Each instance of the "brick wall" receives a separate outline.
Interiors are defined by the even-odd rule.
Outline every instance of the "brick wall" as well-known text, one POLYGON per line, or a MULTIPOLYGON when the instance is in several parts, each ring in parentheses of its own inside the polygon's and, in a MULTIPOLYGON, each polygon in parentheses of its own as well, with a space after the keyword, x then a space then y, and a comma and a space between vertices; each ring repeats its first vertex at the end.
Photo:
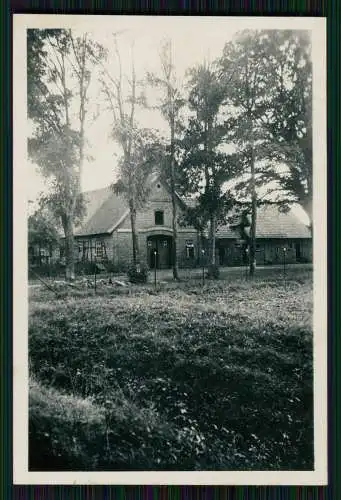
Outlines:
MULTIPOLYGON (((172 206, 170 194, 168 192, 161 184, 156 184, 151 193, 148 201, 142 209, 137 212, 136 222, 137 230, 142 231, 154 227, 159 227, 155 225, 155 211, 163 211, 164 215, 164 222, 162 227, 172 228, 172 206)), ((119 229, 131 229, 130 218, 129 216, 120 224, 119 229)), ((178 216, 181 216, 181 206, 179 202, 178 207, 178 216)))

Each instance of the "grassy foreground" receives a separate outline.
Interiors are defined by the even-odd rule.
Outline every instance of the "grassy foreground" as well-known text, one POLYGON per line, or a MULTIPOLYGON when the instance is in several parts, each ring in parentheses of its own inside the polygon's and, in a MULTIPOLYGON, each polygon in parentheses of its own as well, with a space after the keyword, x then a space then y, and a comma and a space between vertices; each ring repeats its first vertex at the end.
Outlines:
POLYGON ((29 470, 313 470, 312 282, 311 272, 292 273, 285 283, 271 276, 248 282, 242 279, 209 283, 202 289, 199 283, 156 293, 140 289, 128 296, 108 294, 95 296, 89 292, 57 301, 51 292, 40 289, 31 290, 30 299, 29 345, 30 359, 29 470))

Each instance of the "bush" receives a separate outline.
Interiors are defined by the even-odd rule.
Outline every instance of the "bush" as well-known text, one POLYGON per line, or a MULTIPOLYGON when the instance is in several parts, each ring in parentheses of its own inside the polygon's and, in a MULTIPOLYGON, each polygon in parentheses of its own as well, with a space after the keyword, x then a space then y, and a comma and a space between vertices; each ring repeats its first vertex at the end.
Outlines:
POLYGON ((215 279, 219 279, 220 272, 219 267, 220 266, 214 265, 209 265, 208 267, 207 276, 208 278, 215 279))
POLYGON ((107 270, 109 273, 118 274, 122 274, 127 272, 128 271, 128 267, 126 264, 122 263, 113 263, 112 261, 108 261, 108 262, 106 265, 107 270))
POLYGON ((149 274, 148 268, 143 264, 142 264, 135 266, 133 265, 129 268, 127 272, 128 280, 132 283, 147 283, 148 279, 148 272, 149 274))
POLYGON ((29 267, 28 274, 29 279, 35 279, 37 276, 42 277, 56 277, 65 276, 65 265, 59 262, 48 264, 43 264, 40 266, 35 266, 29 267))
POLYGON ((95 269, 97 274, 101 272, 101 267, 104 265, 101 263, 97 263, 89 261, 83 261, 85 262, 80 261, 75 263, 75 271, 76 275, 82 275, 80 274, 87 275, 91 275, 95 274, 95 269))

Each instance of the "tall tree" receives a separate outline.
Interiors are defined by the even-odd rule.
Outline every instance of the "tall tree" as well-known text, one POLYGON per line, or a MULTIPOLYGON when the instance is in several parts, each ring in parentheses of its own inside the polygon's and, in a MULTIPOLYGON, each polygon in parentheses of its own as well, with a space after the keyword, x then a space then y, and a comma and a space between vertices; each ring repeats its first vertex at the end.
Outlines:
POLYGON ((203 64, 189 72, 189 108, 191 113, 182 142, 182 157, 181 166, 184 177, 183 181, 184 189, 191 193, 199 192, 196 207, 189 211, 190 219, 197 218, 201 220, 201 226, 205 221, 209 226, 209 260, 210 266, 209 271, 213 276, 216 263, 216 232, 218 222, 224 218, 232 203, 228 192, 223 193, 222 188, 225 181, 235 174, 236 162, 233 154, 228 154, 224 149, 226 133, 224 122, 224 109, 225 91, 221 81, 212 65, 203 64))
POLYGON ((140 130, 136 120, 136 107, 142 102, 142 96, 138 94, 139 81, 137 81, 133 54, 131 59, 132 63, 130 79, 123 74, 121 57, 116 34, 113 34, 114 53, 112 58, 117 64, 117 74, 113 75, 105 63, 101 63, 101 84, 112 120, 112 137, 120 146, 122 150, 122 156, 119 163, 119 182, 113 184, 113 189, 117 192, 123 193, 127 200, 129 207, 132 234, 133 262, 134 267, 139 263, 139 253, 138 230, 136 224, 137 209, 145 202, 149 167, 152 163, 148 155, 153 141, 146 130, 140 130))
POLYGON ((283 31, 268 31, 264 33, 263 43, 267 56, 269 85, 272 89, 269 93, 268 112, 262 120, 268 135, 268 157, 278 163, 282 162, 287 166, 287 170, 275 177, 282 189, 284 194, 300 204, 306 212, 312 222, 312 94, 312 75, 311 44, 309 32, 303 31, 285 30, 283 31))
POLYGON ((177 249, 178 220, 177 208, 176 179, 176 168, 175 149, 176 133, 178 128, 179 116, 179 112, 184 104, 184 100, 181 96, 178 82, 176 76, 172 58, 172 44, 170 38, 164 42, 160 52, 161 72, 161 77, 154 74, 148 74, 148 81, 155 87, 159 88, 162 92, 162 96, 161 101, 158 107, 169 125, 169 148, 167 176, 170 182, 172 205, 172 229, 173 235, 172 256, 173 279, 179 280, 178 270, 177 249))
POLYGON ((135 127, 130 133, 132 140, 132 147, 129 158, 129 164, 124 156, 119 160, 119 178, 112 186, 114 192, 123 196, 127 202, 129 207, 132 232, 133 254, 133 264, 135 267, 140 263, 139 250, 138 229, 136 223, 136 219, 137 211, 145 205, 149 195, 151 186, 149 181, 153 172, 156 172, 157 167, 163 158, 163 150, 159 141, 149 129, 144 129, 135 127))
POLYGON ((267 61, 263 43, 263 34, 256 31, 244 31, 236 36, 234 40, 226 45, 220 62, 223 76, 226 82, 225 90, 231 116, 227 122, 230 140, 236 145, 239 156, 240 172, 247 178, 238 187, 246 186, 246 192, 250 199, 251 218, 250 235, 250 247, 249 251, 250 265, 249 271, 252 277, 255 270, 257 207, 257 185, 264 183, 264 178, 268 173, 259 162, 264 159, 264 150, 265 134, 263 122, 268 108, 268 97, 269 93, 268 82, 267 61), (258 177, 263 174, 262 180, 258 177))
POLYGON ((279 31, 266 30, 258 32, 245 32, 238 36, 234 42, 227 45, 221 60, 223 71, 228 75, 235 71, 234 85, 227 87, 227 94, 234 97, 231 101, 238 117, 235 121, 236 136, 240 135, 240 125, 246 130, 239 114, 243 99, 247 103, 246 92, 242 95, 234 90, 242 85, 239 68, 245 66, 246 57, 255 59, 260 79, 260 85, 254 82, 255 105, 253 114, 253 122, 257 130, 258 136, 256 146, 258 160, 262 161, 262 167, 257 166, 257 184, 263 188, 268 184, 270 197, 265 200, 286 207, 295 201, 301 205, 312 220, 312 69, 310 52, 311 48, 309 33, 302 31, 283 30, 279 31), (254 51, 250 52, 253 46, 254 51))
POLYGON ((80 215, 82 203, 81 192, 81 179, 85 150, 85 125, 88 108, 88 93, 93 65, 103 56, 103 50, 101 46, 91 41, 87 33, 75 37, 71 30, 29 30, 27 42, 28 70, 28 114, 34 125, 33 135, 28 142, 28 148, 31 158, 40 168, 42 174, 51 180, 50 203, 56 214, 60 217, 65 237, 66 278, 70 280, 74 279, 74 228, 75 218, 80 215))

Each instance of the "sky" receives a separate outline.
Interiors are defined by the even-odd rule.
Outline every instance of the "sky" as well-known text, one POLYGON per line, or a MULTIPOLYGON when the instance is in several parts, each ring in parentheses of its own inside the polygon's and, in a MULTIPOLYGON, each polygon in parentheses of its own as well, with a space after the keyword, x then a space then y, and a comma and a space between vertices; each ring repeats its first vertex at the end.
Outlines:
MULTIPOLYGON (((239 24, 229 29, 228 24, 224 18, 172 18, 119 16, 119 19, 113 18, 111 23, 104 28, 100 25, 90 28, 91 38, 110 50, 113 48, 113 33, 117 33, 123 73, 129 75, 131 71, 131 44, 135 44, 133 50, 137 79, 143 79, 147 72, 160 73, 160 63, 159 54, 162 42, 167 37, 171 38, 172 44, 173 62, 180 85, 184 82, 187 69, 201 63, 205 60, 212 60, 221 55, 225 43, 229 41, 240 28, 239 24)), ((87 126, 86 135, 89 144, 88 153, 93 157, 94 161, 85 161, 82 178, 82 187, 84 191, 101 188, 110 184, 115 179, 117 159, 120 154, 120 149, 109 136, 111 127, 111 117, 104 109, 104 104, 100 94, 100 88, 97 82, 96 75, 92 75, 92 80, 89 90, 91 101, 89 117, 98 111, 99 106, 100 115, 95 121, 87 126)), ((145 111, 140 109, 137 113, 137 120, 144 126, 156 129, 163 133, 167 133, 167 128, 158 111, 145 111)), ((29 163, 29 198, 34 201, 44 187, 44 183, 35 166, 29 163)), ((112 58, 113 64, 108 63, 108 67, 114 75, 117 66, 112 58)), ((80 26, 74 30, 75 34, 82 32, 84 28, 80 26)), ((90 27, 86 26, 87 32, 90 27)))
MULTIPOLYGON (((113 32, 117 34, 123 74, 131 75, 132 45, 137 79, 144 79, 147 72, 160 73, 160 50, 163 40, 170 38, 172 42, 172 52, 175 69, 180 85, 186 82, 186 70, 205 61, 212 61, 221 55, 224 46, 237 32, 247 28, 276 28, 276 22, 259 18, 198 17, 138 16, 109 16, 97 18, 91 23, 92 16, 77 16, 78 22, 71 27, 75 35, 87 31, 92 39, 113 52, 113 32)), ((83 191, 97 189, 107 186, 117 178, 117 161, 121 153, 119 146, 110 138, 112 118, 105 108, 96 74, 94 72, 89 90, 90 105, 86 130, 86 137, 88 144, 88 153, 94 160, 83 163, 82 186, 83 191), (97 113, 97 119, 91 119, 97 113)), ((143 111, 139 109, 135 115, 142 126, 156 129, 163 133, 167 133, 167 128, 158 111, 143 111)), ((28 195, 30 200, 36 200, 42 190, 47 188, 35 165, 28 162, 29 176, 28 195)), ((109 57, 107 67, 112 74, 117 74, 117 64, 114 57, 109 57)), ((288 18, 288 27, 293 27, 288 18)), ((64 23, 60 22, 59 27, 63 27, 64 23)))

